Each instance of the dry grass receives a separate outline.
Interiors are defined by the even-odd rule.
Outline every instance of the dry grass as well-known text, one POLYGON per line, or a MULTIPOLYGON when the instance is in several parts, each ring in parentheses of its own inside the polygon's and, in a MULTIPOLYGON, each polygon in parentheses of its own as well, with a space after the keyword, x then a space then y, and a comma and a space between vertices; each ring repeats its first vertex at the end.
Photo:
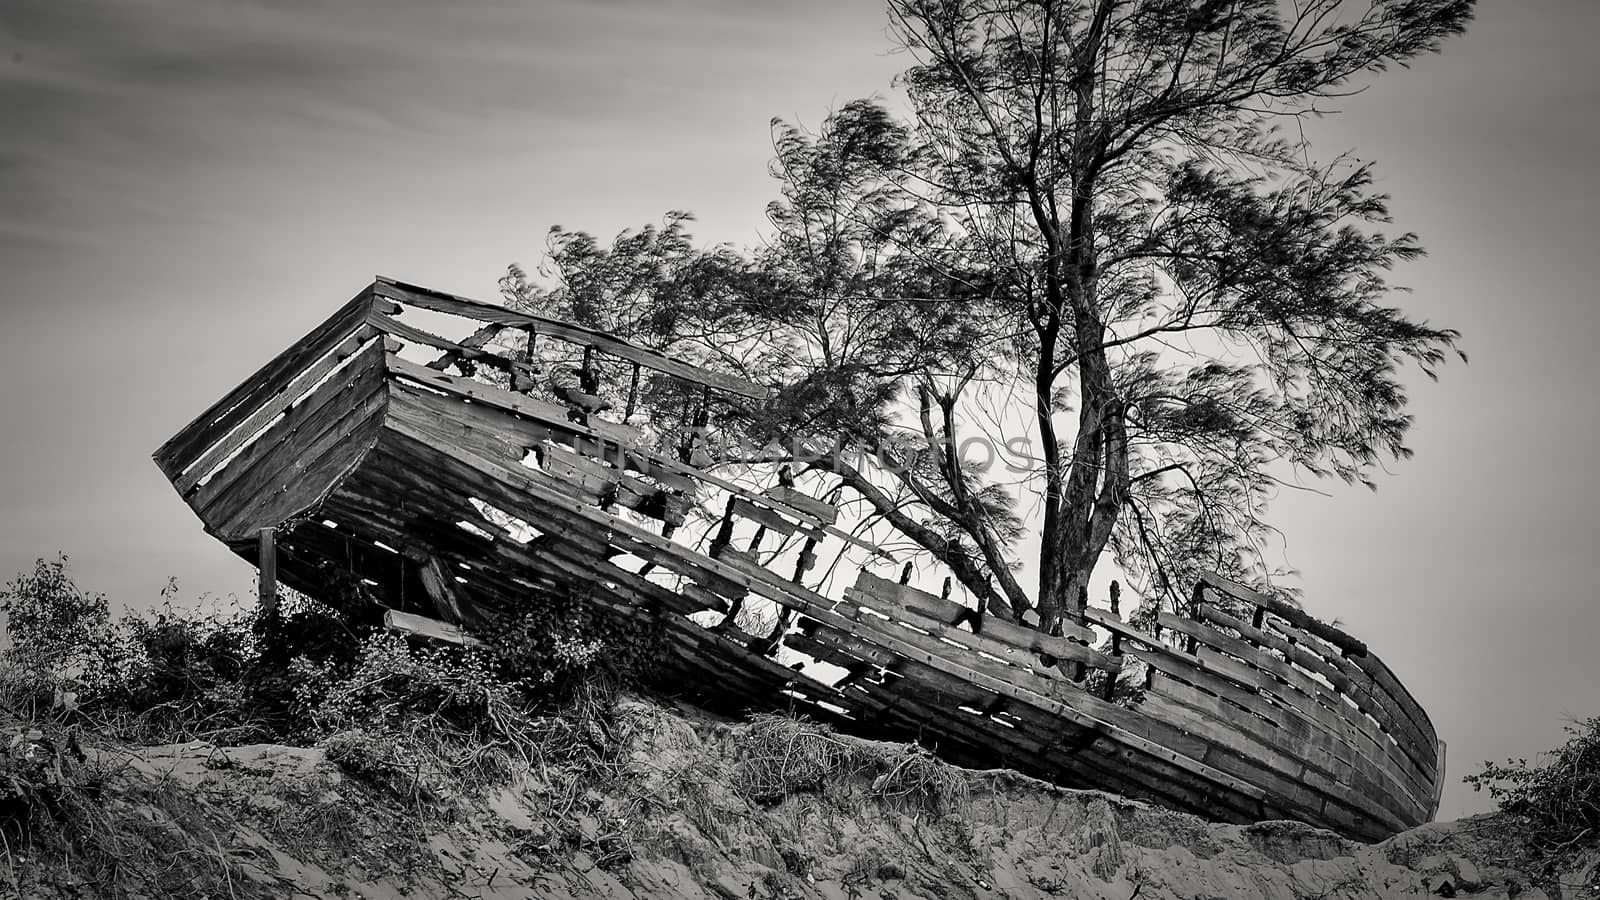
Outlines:
POLYGON ((918 745, 872 742, 843 736, 808 720, 773 714, 754 715, 738 740, 738 755, 732 783, 757 803, 776 803, 793 794, 812 793, 843 800, 865 782, 867 796, 880 801, 909 802, 930 812, 948 812, 964 808, 968 797, 967 779, 959 770, 939 761, 918 745))
POLYGON ((174 898, 263 898, 273 896, 262 883, 251 878, 247 864, 227 849, 235 844, 230 827, 195 796, 168 781, 121 780, 121 767, 63 752, 64 738, 27 725, 8 728, 4 775, 5 817, 0 829, 3 838, 1 878, 19 896, 169 897, 174 898), (114 779, 119 781, 115 791, 108 789, 114 779))

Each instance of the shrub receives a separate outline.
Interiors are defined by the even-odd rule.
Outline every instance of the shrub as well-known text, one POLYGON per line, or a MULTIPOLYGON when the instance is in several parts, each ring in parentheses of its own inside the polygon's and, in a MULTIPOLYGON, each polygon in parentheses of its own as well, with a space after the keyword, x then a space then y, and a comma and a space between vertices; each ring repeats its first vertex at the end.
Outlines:
POLYGON ((528 606, 517 613, 499 616, 489 630, 492 649, 502 668, 543 688, 548 699, 559 702, 567 700, 575 686, 596 675, 617 682, 630 682, 642 674, 655 657, 659 646, 659 629, 653 624, 610 611, 595 602, 595 589, 585 588, 529 600, 528 606))
POLYGON ((0 664, 0 703, 22 719, 69 721, 138 743, 252 740, 321 745, 351 773, 418 798, 437 799, 455 788, 504 782, 521 766, 552 760, 599 759, 608 753, 607 721, 615 691, 652 657, 658 636, 655 626, 605 612, 589 590, 531 599, 526 611, 485 628, 488 645, 472 648, 423 642, 382 631, 377 617, 332 607, 290 591, 270 614, 231 605, 186 609, 175 606, 176 582, 168 583, 161 609, 113 621, 104 597, 79 591, 69 576, 64 556, 19 576, 0 593, 12 641, 0 664))
POLYGON ((1600 846, 1600 715, 1565 726, 1570 737, 1565 745, 1545 755, 1550 759, 1545 765, 1530 766, 1526 758, 1499 765, 1485 762, 1483 771, 1463 779, 1477 790, 1487 790, 1502 811, 1526 826, 1517 830, 1527 839, 1535 856, 1552 870, 1571 860, 1575 852, 1585 846, 1600 846))
POLYGON ((113 682, 132 657, 132 648, 115 634, 110 622, 109 607, 103 595, 81 593, 67 574, 67 559, 64 555, 53 561, 38 560, 33 573, 21 573, 0 591, 0 610, 6 614, 9 643, 4 652, 6 699, 22 714, 32 717, 52 709, 77 706, 88 688, 93 689, 113 682))

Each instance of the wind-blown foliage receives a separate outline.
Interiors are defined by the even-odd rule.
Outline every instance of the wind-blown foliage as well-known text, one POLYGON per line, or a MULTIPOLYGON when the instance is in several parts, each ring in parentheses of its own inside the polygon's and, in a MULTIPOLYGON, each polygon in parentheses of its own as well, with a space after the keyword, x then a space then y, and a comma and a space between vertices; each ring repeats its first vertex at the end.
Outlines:
POLYGON ((1382 460, 1409 456, 1405 366, 1432 374, 1456 348, 1457 332, 1413 320, 1387 303, 1389 270, 1423 252, 1414 234, 1386 234, 1387 199, 1373 190, 1373 168, 1341 157, 1319 164, 1293 122, 1464 30, 1474 0, 890 0, 891 29, 914 62, 899 80, 909 105, 903 116, 880 100, 851 101, 825 120, 816 134, 773 122, 780 198, 769 207, 770 241, 752 254, 691 248, 680 215, 603 248, 589 236, 556 230, 551 241, 557 288, 539 289, 514 268, 504 287, 515 302, 587 321, 775 387, 779 399, 762 407, 725 405, 695 423, 688 398, 660 396, 651 408, 671 428, 700 424, 779 448, 763 459, 806 463, 938 561, 994 610, 1046 626, 1082 600, 1091 572, 1109 554, 1142 595, 1175 603, 1196 569, 1210 569, 1266 587, 1264 509, 1287 464, 1309 474, 1369 485, 1382 460), (1019 584, 1017 544, 1036 518, 1040 534, 1037 587, 1019 584), (1008 480, 961 448, 979 437, 1022 470, 1008 480), (870 452, 870 458, 814 452, 838 439, 870 452))

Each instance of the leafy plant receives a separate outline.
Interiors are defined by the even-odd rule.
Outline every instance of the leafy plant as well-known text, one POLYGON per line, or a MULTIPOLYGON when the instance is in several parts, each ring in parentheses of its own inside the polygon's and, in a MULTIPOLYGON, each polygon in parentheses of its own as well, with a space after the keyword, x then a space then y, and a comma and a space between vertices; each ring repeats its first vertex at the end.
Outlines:
POLYGON ((1546 754, 1550 758, 1544 765, 1530 765, 1526 759, 1509 760, 1504 765, 1485 762, 1483 771, 1464 778, 1476 790, 1486 790, 1503 812, 1527 826, 1517 830, 1549 873, 1571 860, 1576 851, 1584 847, 1600 847, 1600 715, 1567 725, 1565 730, 1571 737, 1563 746, 1546 754))

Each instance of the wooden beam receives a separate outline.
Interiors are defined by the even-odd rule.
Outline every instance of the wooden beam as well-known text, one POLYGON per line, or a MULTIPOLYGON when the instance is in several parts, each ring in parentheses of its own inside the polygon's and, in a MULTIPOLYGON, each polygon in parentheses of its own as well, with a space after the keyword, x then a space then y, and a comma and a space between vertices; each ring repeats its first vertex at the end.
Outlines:
POLYGON ((384 625, 386 629, 397 632, 465 646, 483 646, 482 641, 464 632, 457 626, 431 618, 391 609, 384 613, 384 625))
POLYGON ((262 616, 267 617, 275 615, 278 607, 277 574, 277 562, 275 528, 262 528, 258 535, 258 595, 262 616))
MULTIPOLYGON (((576 444, 580 437, 586 437, 604 446, 613 437, 596 429, 599 420, 593 418, 588 426, 568 422, 564 408, 502 390, 468 379, 451 376, 431 370, 390 353, 386 360, 389 372, 490 407, 531 417, 555 428, 565 435, 576 435, 571 440, 576 444)), ((662 480, 673 478, 693 489, 697 481, 720 488, 754 503, 776 510, 839 539, 892 561, 894 556, 881 548, 833 525, 811 512, 797 508, 766 494, 761 494, 707 471, 693 469, 664 455, 641 449, 625 453, 630 467, 662 480), (634 461, 646 464, 646 468, 639 470, 634 461)), ((604 423, 608 429, 627 429, 614 423, 604 423)))
POLYGON ((760 401, 773 395, 772 390, 735 377, 697 367, 600 331, 560 320, 518 311, 380 277, 372 288, 377 295, 404 304, 488 322, 537 328, 540 333, 583 346, 592 346, 600 351, 691 382, 760 401))
POLYGON ((259 369, 220 400, 198 416, 159 448, 154 455, 155 461, 169 479, 175 479, 195 456, 234 428, 264 402, 285 387, 285 380, 333 348, 360 327, 373 301, 370 287, 338 310, 306 337, 259 369))
MULTIPOLYGON (((445 351, 444 355, 425 366, 436 371, 441 371, 450 365, 463 360, 488 366, 510 374, 530 377, 539 373, 537 368, 464 343, 459 344, 374 310, 368 314, 367 321, 378 330, 401 339, 430 346, 445 351)), ((477 338, 476 334, 466 340, 471 341, 477 338)))
POLYGON ((1365 657, 1368 652, 1367 645, 1336 627, 1322 622, 1299 608, 1212 573, 1202 573, 1199 581, 1209 587, 1240 600, 1254 604, 1283 619, 1288 623, 1328 641, 1350 657, 1365 657))

